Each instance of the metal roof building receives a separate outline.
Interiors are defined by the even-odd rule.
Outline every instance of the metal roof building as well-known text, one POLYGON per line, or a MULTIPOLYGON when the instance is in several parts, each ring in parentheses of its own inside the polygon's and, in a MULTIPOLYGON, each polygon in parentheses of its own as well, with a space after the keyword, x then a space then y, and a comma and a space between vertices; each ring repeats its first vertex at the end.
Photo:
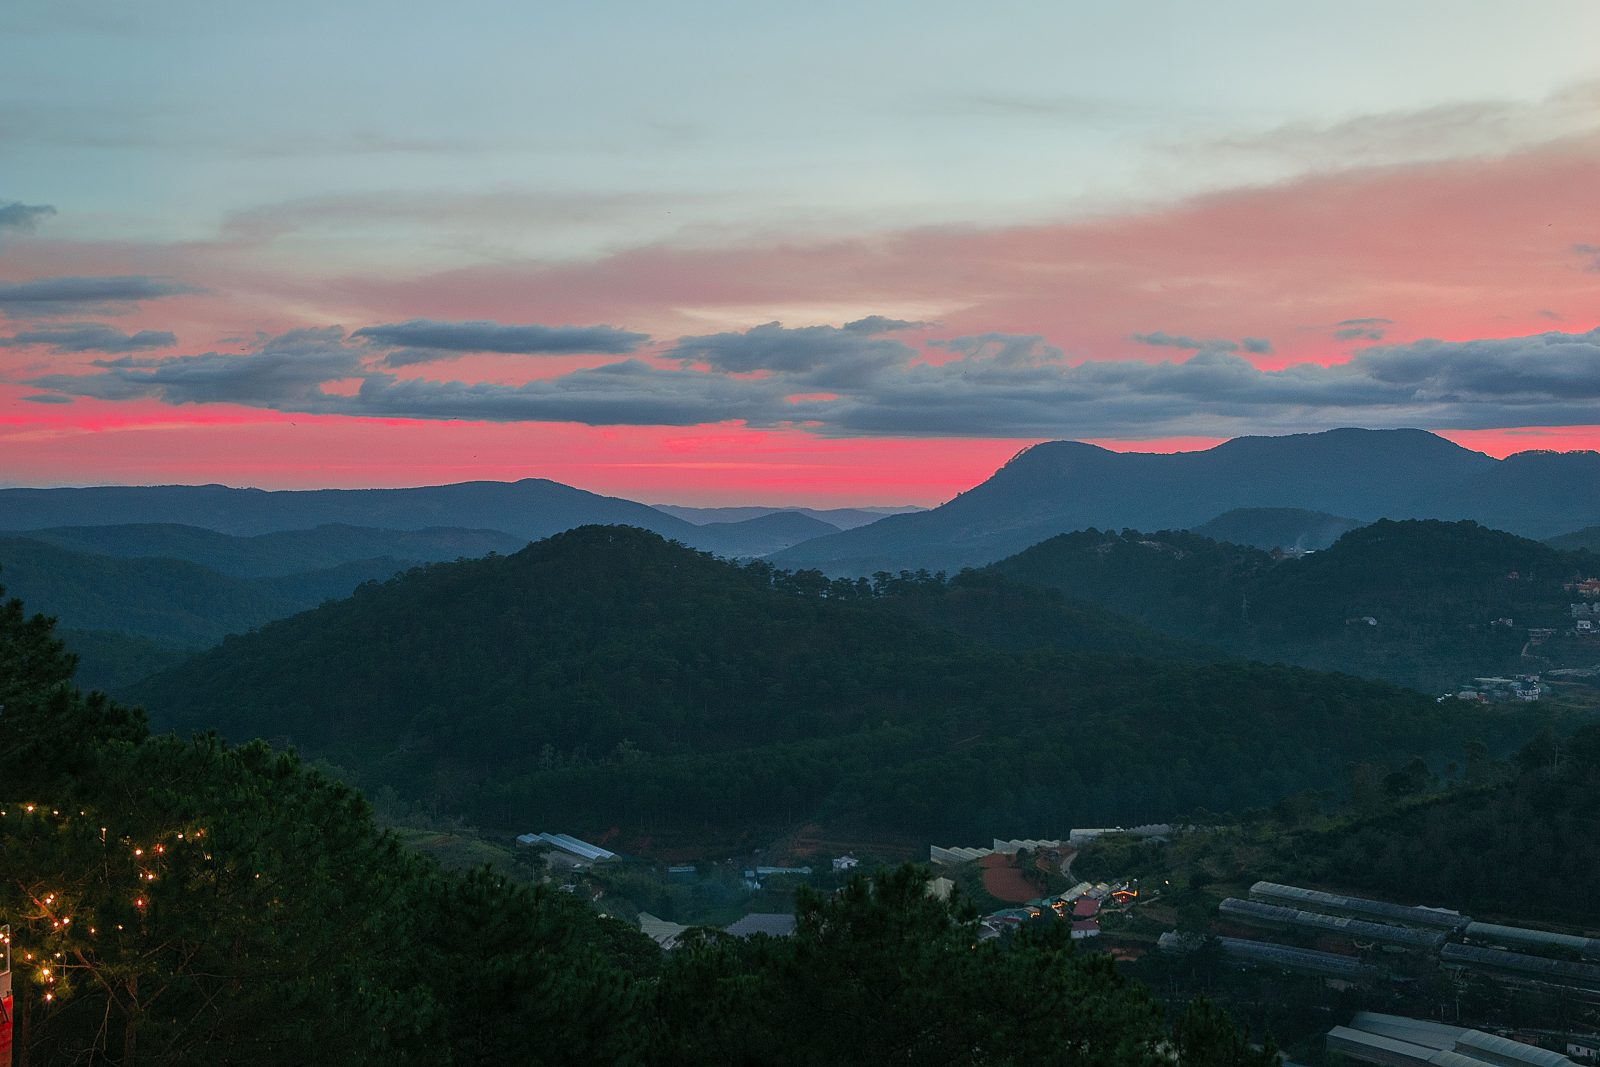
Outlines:
POLYGON ((547 844, 569 854, 591 862, 600 862, 617 858, 616 854, 600 847, 580 840, 566 834, 539 833, 519 835, 516 839, 518 844, 529 846, 540 844, 547 844))
POLYGON ((1448 965, 1511 972, 1554 983, 1600 990, 1600 966, 1566 961, 1501 950, 1451 943, 1440 949, 1440 960, 1448 965))
POLYGON ((993 853, 994 849, 959 846, 946 847, 936 846, 930 846, 929 853, 930 863, 937 864, 955 865, 980 859, 993 853))
POLYGON ((1401 1067, 1572 1067, 1572 1061, 1563 1055, 1484 1032, 1417 1019, 1367 1012, 1358 1013, 1348 1027, 1334 1027, 1327 1036, 1327 1047, 1359 1062, 1401 1067))
POLYGON ((1423 927, 1455 931, 1463 928, 1471 921, 1469 917, 1444 909, 1409 906, 1262 881, 1258 881, 1250 889, 1251 899, 1290 907, 1423 927))
MULTIPOLYGON (((1282 970, 1350 981, 1372 981, 1383 977, 1385 972, 1380 968, 1363 963, 1357 958, 1326 952, 1304 949, 1245 939, 1221 937, 1219 941, 1225 956, 1231 961, 1249 966, 1274 967, 1282 970)), ((1200 941, 1170 930, 1158 939, 1159 948, 1168 952, 1188 952, 1199 946, 1200 941)))
POLYGON ((1297 928, 1330 933, 1356 940, 1372 941, 1431 951, 1439 948, 1445 942, 1446 932, 1370 922, 1359 919, 1321 914, 1255 901, 1226 898, 1219 906, 1219 913, 1226 917, 1254 925, 1277 929, 1297 928))
POLYGON ((748 937, 758 933, 778 937, 786 937, 793 933, 796 925, 795 915, 779 913, 752 913, 747 915, 725 928, 726 932, 738 937, 748 937))
POLYGON ((1600 960, 1600 939, 1474 921, 1465 928, 1465 935, 1474 940, 1487 942, 1521 944, 1538 947, 1555 947, 1569 950, 1586 958, 1600 960))

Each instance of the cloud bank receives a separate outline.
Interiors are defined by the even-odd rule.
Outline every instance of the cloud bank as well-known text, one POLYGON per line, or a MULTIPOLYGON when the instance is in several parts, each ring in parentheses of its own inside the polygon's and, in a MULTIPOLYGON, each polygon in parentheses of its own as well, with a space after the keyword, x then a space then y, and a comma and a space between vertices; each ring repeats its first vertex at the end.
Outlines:
POLYGON ((509 325, 488 321, 451 322, 417 319, 406 322, 365 327, 351 335, 376 347, 395 348, 382 359, 387 366, 396 367, 459 357, 471 353, 524 354, 630 354, 650 340, 648 335, 606 326, 579 326, 509 325))
POLYGON ((199 288, 166 279, 140 275, 42 278, 20 283, 0 284, 0 313, 12 318, 48 317, 61 315, 114 314, 131 310, 141 302, 170 296, 202 292, 199 288))
POLYGON ((89 352, 122 353, 173 347, 177 341, 176 335, 170 331, 143 330, 130 334, 107 325, 91 323, 76 323, 18 331, 10 337, 0 337, 0 347, 45 347, 55 354, 67 354, 89 352))
POLYGON ((1368 348, 1341 365, 1302 363, 1264 371, 1239 352, 1204 346, 1185 359, 1155 362, 1091 359, 1074 363, 1040 336, 992 333, 929 340, 924 350, 885 335, 915 324, 873 318, 839 327, 766 324, 743 331, 683 337, 656 359, 632 358, 514 385, 399 377, 369 348, 370 330, 300 330, 270 339, 248 353, 97 360, 88 373, 39 376, 23 383, 61 395, 107 399, 154 398, 171 404, 228 403, 286 411, 365 417, 580 423, 590 425, 686 426, 735 421, 762 428, 790 427, 828 436, 1137 437, 1218 429, 1257 432, 1352 424, 1474 429, 1592 424, 1600 392, 1600 330, 1461 342, 1429 341, 1368 348))

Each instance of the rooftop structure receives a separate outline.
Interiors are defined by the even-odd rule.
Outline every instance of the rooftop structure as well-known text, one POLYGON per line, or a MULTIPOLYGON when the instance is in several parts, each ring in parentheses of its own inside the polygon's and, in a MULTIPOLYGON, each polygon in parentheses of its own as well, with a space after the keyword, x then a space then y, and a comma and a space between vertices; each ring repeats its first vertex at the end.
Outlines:
POLYGON ((1564 948, 1588 959, 1600 959, 1600 939, 1474 921, 1468 924, 1464 932, 1468 938, 1481 942, 1518 944, 1538 947, 1564 948))
POLYGON ((1457 912, 1435 908, 1408 906, 1262 881, 1258 881, 1250 889, 1250 899, 1299 909, 1351 916, 1428 928, 1455 931, 1462 929, 1471 922, 1470 918, 1457 912))
POLYGON ((757 934, 763 934, 776 937, 784 937, 792 934, 797 924, 794 915, 779 913, 753 913, 747 915, 725 928, 726 932, 738 937, 747 937, 757 934))
POLYGON ((568 854, 590 862, 601 862, 616 859, 616 854, 598 846, 580 840, 566 834, 539 833, 519 835, 516 840, 519 845, 529 846, 544 844, 568 854))
POLYGON ((664 949, 676 948, 677 939, 689 927, 660 918, 648 913, 642 912, 637 916, 641 931, 664 949))
POLYGON ((1349 1026, 1334 1027, 1327 1036, 1327 1047, 1359 1062, 1398 1067, 1552 1067, 1571 1067, 1571 1061, 1563 1055, 1485 1032, 1422 1020, 1369 1012, 1358 1013, 1349 1026))
MULTIPOLYGON (((1355 982, 1375 981, 1386 974, 1381 968, 1366 964, 1354 957, 1251 940, 1223 937, 1218 939, 1224 954, 1231 961, 1249 966, 1269 967, 1281 970, 1355 982)), ((1170 930, 1158 939, 1159 948, 1167 952, 1187 952, 1199 947, 1200 940, 1170 930)))
POLYGON ((1327 915, 1255 901, 1228 898, 1221 902, 1218 912, 1223 916, 1253 925, 1278 929, 1298 928, 1331 933, 1357 940, 1377 942, 1419 949, 1436 950, 1444 943, 1447 934, 1441 930, 1429 930, 1378 923, 1347 917, 1327 915))
POLYGON ((1460 944, 1447 944, 1440 951, 1440 960, 1448 965, 1514 973, 1552 983, 1600 990, 1600 966, 1552 959, 1520 953, 1460 944))
POLYGON ((1014 854, 1023 849, 1031 851, 1037 851, 1043 849, 1059 849, 1063 842, 1059 839, 1013 839, 1005 840, 994 838, 991 851, 1009 854, 1014 854))
POLYGON ((938 846, 930 846, 929 857, 931 863, 945 865, 954 865, 977 860, 994 852, 992 848, 977 848, 956 846, 947 848, 938 846))

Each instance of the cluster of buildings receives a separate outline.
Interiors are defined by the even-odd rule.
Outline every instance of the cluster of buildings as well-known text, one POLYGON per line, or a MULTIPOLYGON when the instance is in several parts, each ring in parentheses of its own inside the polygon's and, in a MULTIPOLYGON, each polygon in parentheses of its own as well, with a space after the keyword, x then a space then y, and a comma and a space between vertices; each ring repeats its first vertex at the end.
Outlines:
MULTIPOLYGON (((1410 953, 1433 960, 1445 971, 1478 973, 1534 988, 1557 987, 1600 1000, 1600 938, 1474 921, 1458 912, 1439 908, 1409 906, 1262 881, 1251 886, 1249 900, 1230 898, 1219 904, 1219 916, 1228 923, 1281 932, 1296 931, 1315 936, 1327 935, 1349 943, 1356 948, 1410 953)), ((1357 984, 1373 984, 1393 977, 1388 969, 1358 956, 1226 936, 1220 939, 1224 956, 1242 965, 1265 966, 1357 984)), ((1173 953, 1194 950, 1205 940, 1173 932, 1161 935, 1160 948, 1173 953)))
POLYGON ((1441 698, 1480 703, 1531 702, 1539 700, 1545 694, 1538 674, 1524 674, 1511 677, 1482 677, 1474 678, 1471 685, 1462 687, 1454 693, 1441 698))
POLYGON ((1071 936, 1074 941, 1101 936, 1099 918, 1104 907, 1125 907, 1137 901, 1141 895, 1136 885, 1128 882, 1114 883, 1090 883, 1085 881, 1058 895, 1031 900, 1017 907, 1002 909, 983 917, 980 923, 980 940, 1002 936, 1010 929, 1034 919, 1050 917, 1071 923, 1071 936))
POLYGON ((1070 830, 1067 839, 993 839, 991 847, 941 846, 929 846, 929 862, 936 865, 954 865, 981 860, 991 854, 1014 855, 1023 849, 1030 852, 1076 850, 1104 836, 1117 835, 1146 840, 1164 840, 1179 832, 1181 828, 1165 823, 1126 827, 1079 828, 1070 830))
POLYGON ((1576 592, 1579 596, 1591 598, 1600 598, 1600 578, 1590 577, 1586 579, 1575 579, 1563 584, 1563 589, 1570 592, 1576 592))
MULTIPOLYGON (((1230 936, 1213 939, 1225 958, 1235 965, 1316 976, 1340 988, 1414 980, 1393 974, 1390 962, 1398 954, 1412 961, 1405 969, 1413 975, 1432 965, 1447 973, 1472 973, 1547 995, 1557 994, 1600 1005, 1600 937, 1478 922, 1452 909, 1410 906, 1263 881, 1251 886, 1248 899, 1227 898, 1219 905, 1219 916, 1226 924, 1301 935, 1295 945, 1230 936), (1327 947, 1345 943, 1361 954, 1305 947, 1306 942, 1327 947)), ((1572 1062, 1598 1062, 1600 1039, 1552 1032, 1519 1035, 1523 1040, 1424 1020, 1361 1012, 1346 1026, 1335 1026, 1327 1036, 1327 1049, 1350 1061, 1404 1067, 1571 1067, 1572 1062)), ((1207 939, 1172 931, 1162 935, 1158 946, 1167 953, 1187 953, 1199 949, 1207 939)))
POLYGON ((1326 1037, 1327 1048, 1353 1061, 1399 1067, 1571 1067, 1575 1059, 1593 1062, 1600 1049, 1600 1039, 1587 1039, 1563 1034, 1561 1041, 1565 1054, 1496 1034, 1430 1021, 1372 1012, 1358 1012, 1348 1026, 1335 1026, 1326 1037))

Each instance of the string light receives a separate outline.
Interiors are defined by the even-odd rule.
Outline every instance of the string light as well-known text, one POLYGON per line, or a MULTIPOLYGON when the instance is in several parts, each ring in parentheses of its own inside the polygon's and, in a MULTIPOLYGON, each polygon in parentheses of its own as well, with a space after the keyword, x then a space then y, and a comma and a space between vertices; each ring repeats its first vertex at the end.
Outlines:
MULTIPOLYGON (((156 882, 160 874, 151 866, 165 860, 171 850, 169 843, 197 843, 204 829, 196 827, 159 832, 146 842, 136 843, 127 837, 114 841, 107 826, 96 826, 102 846, 125 848, 134 868, 131 873, 136 882, 146 885, 156 882)), ((22 961, 29 966, 37 983, 45 988, 41 1000, 49 1004, 72 992, 67 973, 75 969, 91 969, 96 965, 85 958, 83 946, 73 950, 80 964, 70 964, 64 950, 42 955, 26 949, 21 950, 22 961)), ((24 919, 21 928, 24 933, 34 923, 50 938, 72 938, 73 916, 62 911, 71 907, 71 894, 58 889, 40 889, 30 894, 36 912, 24 919)), ((30 802, 0 808, 0 818, 25 815, 40 819, 69 822, 72 816, 60 807, 30 802)), ((142 894, 132 898, 130 905, 142 915, 150 911, 151 899, 142 894)), ((99 934, 98 925, 87 925, 87 936, 93 937, 99 934)), ((213 856, 196 849, 206 863, 212 862, 213 856)), ((115 931, 125 932, 124 923, 114 923, 115 931)), ((88 817, 87 810, 77 809, 77 816, 88 817)), ((14 939, 8 936, 3 941, 9 947, 14 939)))

